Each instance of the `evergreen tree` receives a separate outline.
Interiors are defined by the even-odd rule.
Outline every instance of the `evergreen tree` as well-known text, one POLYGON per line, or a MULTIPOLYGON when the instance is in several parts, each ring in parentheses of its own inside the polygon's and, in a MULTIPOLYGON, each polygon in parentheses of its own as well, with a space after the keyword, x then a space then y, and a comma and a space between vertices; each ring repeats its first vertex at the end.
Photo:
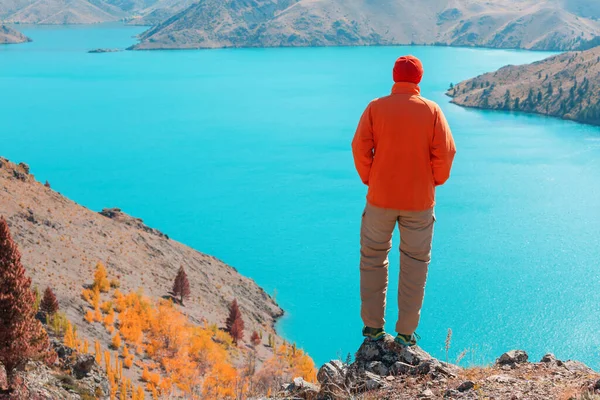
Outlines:
POLYGON ((252 344, 255 346, 257 346, 261 343, 261 339, 259 335, 256 331, 253 331, 253 332, 250 339, 252 344))
POLYGON ((182 265, 181 266, 175 279, 173 287, 172 292, 174 296, 179 298, 181 305, 184 305, 183 300, 189 298, 191 293, 189 281, 186 273, 182 265))
POLYGON ((231 304, 229 308, 229 315, 226 321, 226 330, 231 336, 235 344, 243 338, 244 324, 240 310, 236 299, 234 299, 231 304))
POLYGON ((518 97, 516 98, 515 99, 514 104, 514 108, 515 110, 519 110, 520 108, 520 98, 518 97))
POLYGON ((49 315, 55 314, 59 309, 59 305, 55 295, 50 287, 47 287, 44 292, 44 294, 40 304, 40 310, 49 315))
POLYGON ((21 255, 11 236, 8 226, 4 218, 0 218, 0 362, 5 368, 9 390, 14 389, 14 374, 30 360, 39 360, 49 363, 53 362, 56 355, 50 348, 48 337, 40 322, 36 319, 34 306, 35 296, 31 288, 31 279, 26 277, 25 270, 21 262, 21 255))

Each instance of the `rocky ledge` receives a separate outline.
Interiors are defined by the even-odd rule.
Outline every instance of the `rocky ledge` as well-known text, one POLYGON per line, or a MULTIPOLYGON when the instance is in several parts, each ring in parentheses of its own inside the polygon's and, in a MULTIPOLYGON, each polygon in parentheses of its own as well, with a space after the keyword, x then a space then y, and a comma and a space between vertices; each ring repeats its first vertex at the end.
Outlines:
POLYGON ((377 399, 477 399, 481 398, 498 399, 520 399, 543 400, 556 398, 573 399, 597 399, 591 395, 600 394, 600 375, 582 363, 575 361, 561 361, 551 354, 546 354, 539 363, 530 363, 528 354, 521 350, 510 351, 500 356, 493 366, 464 368, 437 360, 418 347, 408 348, 397 345, 388 334, 384 339, 378 342, 366 340, 359 349, 353 363, 347 364, 335 359, 323 365, 317 375, 318 385, 306 382, 299 378, 284 386, 276 398, 320 400, 332 400, 354 398, 377 399))

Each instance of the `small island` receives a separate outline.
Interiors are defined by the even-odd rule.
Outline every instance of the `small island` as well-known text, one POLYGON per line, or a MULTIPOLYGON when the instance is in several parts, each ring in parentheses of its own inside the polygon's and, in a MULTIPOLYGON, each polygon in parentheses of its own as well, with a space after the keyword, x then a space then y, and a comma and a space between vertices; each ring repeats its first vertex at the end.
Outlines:
POLYGON ((122 49, 110 48, 99 48, 97 49, 89 50, 88 53, 109 53, 118 52, 122 51, 122 49))

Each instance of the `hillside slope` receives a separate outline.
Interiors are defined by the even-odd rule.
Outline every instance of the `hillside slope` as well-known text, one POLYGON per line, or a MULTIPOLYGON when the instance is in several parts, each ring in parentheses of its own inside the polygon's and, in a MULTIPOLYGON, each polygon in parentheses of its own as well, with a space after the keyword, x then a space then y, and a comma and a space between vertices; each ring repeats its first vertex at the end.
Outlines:
POLYGON ((457 84, 447 94, 453 97, 452 102, 462 106, 486 109, 514 111, 543 114, 600 126, 600 46, 586 51, 564 53, 529 65, 513 66, 506 66, 495 72, 484 74, 457 84))
POLYGON ((0 25, 0 44, 15 44, 20 43, 29 42, 32 40, 27 37, 21 33, 16 30, 4 25, 0 25))
POLYGON ((553 0, 496 0, 485 2, 474 0, 428 0, 418 5, 407 0, 385 0, 375 3, 368 0, 203 0, 144 33, 135 49, 164 49, 187 48, 371 45, 414 44, 430 44, 547 50, 565 50, 576 49, 600 35, 600 21, 594 19, 595 8, 553 0))
MULTIPOLYGON (((14 238, 22 252, 23 262, 34 284, 43 289, 50 285, 57 295, 61 308, 83 336, 92 340, 97 338, 106 343, 110 343, 110 335, 85 322, 83 316, 87 305, 81 297, 83 286, 92 280, 96 262, 104 262, 110 276, 119 279, 122 293, 140 290, 155 300, 168 295, 178 270, 182 265, 188 273, 191 289, 191 297, 180 310, 196 323, 206 321, 222 327, 228 314, 228 307, 233 298, 237 299, 246 325, 246 344, 253 329, 275 334, 273 327, 276 319, 283 313, 273 299, 253 281, 239 274, 235 269, 212 257, 190 248, 143 224, 141 220, 128 216, 117 209, 105 210, 101 215, 75 203, 35 180, 25 164, 16 165, 0 157, 0 215, 6 218, 14 238)), ((270 355, 266 346, 258 356, 263 359, 270 355)))
POLYGON ((192 0, 0 0, 0 21, 12 23, 47 24, 87 24, 109 22, 142 17, 160 9, 173 9, 177 10, 190 5, 192 0))

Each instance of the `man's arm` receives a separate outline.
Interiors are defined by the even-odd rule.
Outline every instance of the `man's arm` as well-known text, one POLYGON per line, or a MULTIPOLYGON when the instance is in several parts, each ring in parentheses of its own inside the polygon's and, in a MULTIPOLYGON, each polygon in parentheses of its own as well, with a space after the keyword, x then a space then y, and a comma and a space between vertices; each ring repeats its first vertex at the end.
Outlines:
POLYGON ((448 123, 441 109, 437 106, 435 122, 434 133, 431 149, 431 161, 435 185, 437 186, 442 185, 448 180, 456 151, 455 143, 448 123))
POLYGON ((362 181, 365 185, 369 185, 369 177, 371 168, 373 161, 374 142, 373 137, 371 110, 371 105, 370 103, 362 115, 352 142, 352 148, 355 166, 358 173, 362 181))

